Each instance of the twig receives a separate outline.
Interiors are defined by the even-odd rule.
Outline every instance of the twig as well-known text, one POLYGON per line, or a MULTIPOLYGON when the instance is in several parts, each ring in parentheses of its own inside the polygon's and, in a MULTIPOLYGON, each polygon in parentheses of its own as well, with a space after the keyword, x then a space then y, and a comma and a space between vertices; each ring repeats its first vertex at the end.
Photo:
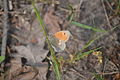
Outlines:
POLYGON ((80 71, 79 73, 75 68, 71 68, 73 69, 69 69, 79 75, 81 78, 84 78, 84 80, 88 80, 86 77, 81 74, 80 75, 80 71))
POLYGON ((4 8, 4 13, 5 11, 4 16, 4 24, 3 33, 2 38, 3 36, 2 41, 2 45, 1 56, 5 56, 6 52, 6 50, 7 38, 8 24, 8 4, 7 0, 3 0, 4 8))
MULTIPOLYGON (((97 74, 105 76, 106 75, 110 75, 120 73, 116 71, 117 72, 113 72, 101 73, 97 73, 97 74)), ((94 80, 95 76, 94 76, 89 80, 94 80)))
MULTIPOLYGON (((7 13, 11 14, 21 14, 21 12, 19 11, 11 11, 7 13)), ((4 11, 0 11, 0 15, 2 15, 6 13, 4 11)))
POLYGON ((105 0, 109 8, 114 12, 113 8, 112 7, 108 1, 109 0, 105 0))
POLYGON ((110 23, 109 18, 107 14, 107 12, 105 8, 105 5, 103 0, 101 0, 102 4, 105 14, 109 27, 112 28, 111 24, 110 23))
POLYGON ((119 71, 116 71, 112 72, 106 72, 100 74, 102 75, 108 75, 115 74, 119 73, 119 71))

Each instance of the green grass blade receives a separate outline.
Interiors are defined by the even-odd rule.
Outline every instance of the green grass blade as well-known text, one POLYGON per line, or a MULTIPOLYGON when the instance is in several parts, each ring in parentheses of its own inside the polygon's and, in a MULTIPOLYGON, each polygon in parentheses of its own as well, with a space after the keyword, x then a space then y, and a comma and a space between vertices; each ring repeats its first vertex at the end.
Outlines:
POLYGON ((46 42, 48 43, 48 47, 51 53, 52 59, 54 70, 56 76, 56 80, 61 80, 61 76, 59 68, 59 64, 55 55, 55 53, 51 45, 51 43, 48 38, 47 33, 45 29, 45 26, 43 21, 38 10, 37 9, 33 0, 32 1, 32 5, 34 9, 36 15, 40 24, 40 28, 41 26, 43 33, 44 31, 44 35, 46 38, 46 42))
POLYGON ((93 43, 97 40, 99 39, 111 31, 112 31, 118 27, 120 26, 117 26, 111 29, 112 30, 107 31, 104 33, 98 36, 94 39, 87 42, 86 45, 79 51, 81 52, 85 49, 87 48, 93 43))
POLYGON ((5 56, 0 56, 0 63, 4 61, 5 60, 5 56))
POLYGON ((104 79, 100 74, 96 74, 96 72, 94 75, 96 80, 104 80, 104 79))
POLYGON ((111 31, 112 31, 118 27, 120 26, 117 26, 108 31, 102 34, 94 39, 89 41, 81 50, 77 52, 75 57, 73 61, 75 60, 79 60, 92 52, 96 51, 97 50, 101 49, 101 47, 93 50, 91 50, 87 52, 82 53, 82 51, 90 46, 93 42, 97 40, 111 31), (81 53, 83 54, 80 54, 81 53))
POLYGON ((74 15, 74 14, 75 13, 71 13, 68 17, 69 18, 67 18, 70 23, 73 19, 74 15))
POLYGON ((73 21, 71 21, 71 24, 81 27, 81 28, 90 29, 97 32, 106 32, 106 30, 103 30, 95 28, 91 26, 86 25, 73 21))
POLYGON ((99 47, 99 48, 94 49, 80 54, 78 52, 75 58, 75 60, 79 60, 85 57, 91 53, 98 50, 102 48, 103 47, 99 47))

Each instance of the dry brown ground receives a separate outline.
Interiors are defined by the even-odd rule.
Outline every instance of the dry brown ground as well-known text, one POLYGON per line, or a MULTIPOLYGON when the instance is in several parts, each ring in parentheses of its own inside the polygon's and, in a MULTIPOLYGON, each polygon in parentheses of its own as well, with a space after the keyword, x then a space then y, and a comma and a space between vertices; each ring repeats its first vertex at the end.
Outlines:
MULTIPOLYGON (((26 0, 9 0, 9 15, 7 26, 8 24, 9 29, 8 33, 6 56, 4 63, 1 63, 0 70, 0 80, 55 80, 55 75, 53 72, 51 64, 50 66, 50 61, 45 58, 50 55, 49 50, 48 51, 47 47, 43 33, 40 27, 39 28, 39 23, 36 17, 32 6, 30 1, 26 0)), ((93 27, 102 29, 109 30, 116 26, 120 26, 120 8, 117 7, 120 6, 118 3, 119 0, 65 0, 36 0, 36 5, 41 14, 42 17, 46 25, 46 29, 48 33, 49 34, 53 34, 61 30, 69 30, 71 33, 73 37, 71 37, 69 41, 67 43, 66 51, 60 53, 56 53, 56 56, 60 57, 61 56, 65 59, 69 58, 70 55, 73 55, 83 47, 86 43, 87 42, 92 39, 99 35, 101 33, 95 33, 94 31, 82 28, 72 25, 67 21, 67 17, 73 12, 74 16, 73 20, 93 27), (69 7, 71 4, 74 10, 72 11, 69 7)), ((99 57, 92 54, 91 54, 84 58, 78 61, 77 61, 73 64, 68 64, 63 61, 64 64, 61 67, 62 76, 62 80, 97 80, 94 75, 94 73, 102 75, 105 79, 106 80, 120 80, 120 28, 118 27, 113 31, 96 41, 88 48, 85 51, 96 48, 100 46, 104 46, 103 47, 100 51, 102 52, 102 55, 99 55, 103 58, 101 64, 99 61, 99 57)), ((2 38, 4 23, 5 23, 4 18, 6 17, 2 16, 5 14, 3 8, 4 10, 5 5, 3 5, 3 0, 1 0, 0 3, 0 44, 1 48, 0 49, 2 48, 2 38)))

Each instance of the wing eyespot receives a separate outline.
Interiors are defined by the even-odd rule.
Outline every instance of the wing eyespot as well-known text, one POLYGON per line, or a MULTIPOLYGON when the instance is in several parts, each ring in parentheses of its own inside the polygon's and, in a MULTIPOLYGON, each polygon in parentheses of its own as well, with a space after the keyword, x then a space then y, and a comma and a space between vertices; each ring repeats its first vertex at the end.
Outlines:
POLYGON ((62 33, 65 35, 66 35, 66 33, 62 33))

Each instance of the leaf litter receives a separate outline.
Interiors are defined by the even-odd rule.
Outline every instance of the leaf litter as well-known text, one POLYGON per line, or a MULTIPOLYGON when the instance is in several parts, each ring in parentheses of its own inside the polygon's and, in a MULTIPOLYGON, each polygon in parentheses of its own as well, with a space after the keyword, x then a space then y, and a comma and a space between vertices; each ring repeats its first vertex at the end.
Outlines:
MULTIPOLYGON (((13 59, 10 59, 10 63, 7 63, 6 66, 9 67, 8 74, 5 75, 9 75, 6 80, 38 80, 46 80, 46 78, 49 80, 53 80, 55 79, 54 74, 49 68, 50 72, 49 74, 48 68, 50 65, 48 67, 48 63, 42 61, 47 57, 47 56, 49 52, 50 51, 45 49, 46 44, 45 43, 45 39, 43 34, 39 26, 39 23, 36 18, 32 11, 31 7, 29 7, 32 5, 27 5, 30 6, 26 8, 21 13, 25 12, 22 14, 13 15, 17 13, 12 14, 12 18, 17 16, 17 18, 14 18, 12 22, 12 28, 10 32, 12 37, 12 42, 10 45, 10 49, 12 49, 10 56, 13 59), (27 15, 32 14, 29 16, 27 15), (25 11, 28 10, 30 11, 25 11)), ((78 80, 91 79, 93 76, 92 72, 95 72, 99 74, 101 71, 102 67, 100 63, 99 65, 98 59, 93 55, 91 54, 79 61, 74 64, 69 65, 65 63, 62 67, 62 80, 78 80)), ((77 16, 77 17, 72 20, 74 20, 81 23, 106 30, 110 28, 106 19, 100 0, 90 0, 92 1, 87 0, 83 0, 81 4, 80 11, 77 16)), ((103 73, 103 76, 110 76, 109 73, 115 71, 116 75, 112 74, 115 80, 115 78, 119 80, 118 74, 118 67, 115 65, 119 66, 119 54, 115 54, 118 53, 119 49, 114 49, 118 43, 114 44, 114 40, 115 41, 119 40, 119 37, 117 40, 117 37, 119 33, 115 32, 114 34, 109 34, 111 35, 107 38, 104 37, 104 39, 100 41, 98 41, 91 46, 93 48, 102 44, 104 44, 105 48, 105 50, 103 50, 103 57, 104 55, 106 62, 107 60, 109 61, 104 64, 102 62, 102 65, 105 65, 104 72, 109 72, 107 73, 103 73), (118 55, 118 57, 114 57, 114 56, 118 55)), ((52 7, 45 4, 48 10, 43 14, 42 15, 47 28, 48 34, 53 34, 63 29, 65 16, 68 14, 63 14, 62 13, 64 11, 61 11, 57 10, 57 7, 63 7, 65 8, 67 3, 71 4, 74 6, 79 5, 79 0, 74 1, 70 0, 60 0, 60 4, 55 8, 56 7, 49 8, 47 7, 52 7), (59 14, 55 12, 62 12, 60 13, 59 14)), ((81 49, 84 45, 90 38, 95 33, 89 30, 82 29, 72 25, 66 25, 69 27, 65 28, 70 31, 74 37, 74 38, 69 40, 67 43, 67 52, 65 52, 55 55, 63 56, 64 58, 68 58, 69 54, 73 54, 77 51, 81 49)), ((113 25, 118 24, 119 24, 119 17, 115 17, 112 19, 113 25)), ((39 9, 44 8, 40 5, 43 3, 37 3, 39 9)), ((24 5, 25 8, 25 6, 23 3, 22 6, 24 5)), ((107 79, 110 80, 110 78, 107 79)))

